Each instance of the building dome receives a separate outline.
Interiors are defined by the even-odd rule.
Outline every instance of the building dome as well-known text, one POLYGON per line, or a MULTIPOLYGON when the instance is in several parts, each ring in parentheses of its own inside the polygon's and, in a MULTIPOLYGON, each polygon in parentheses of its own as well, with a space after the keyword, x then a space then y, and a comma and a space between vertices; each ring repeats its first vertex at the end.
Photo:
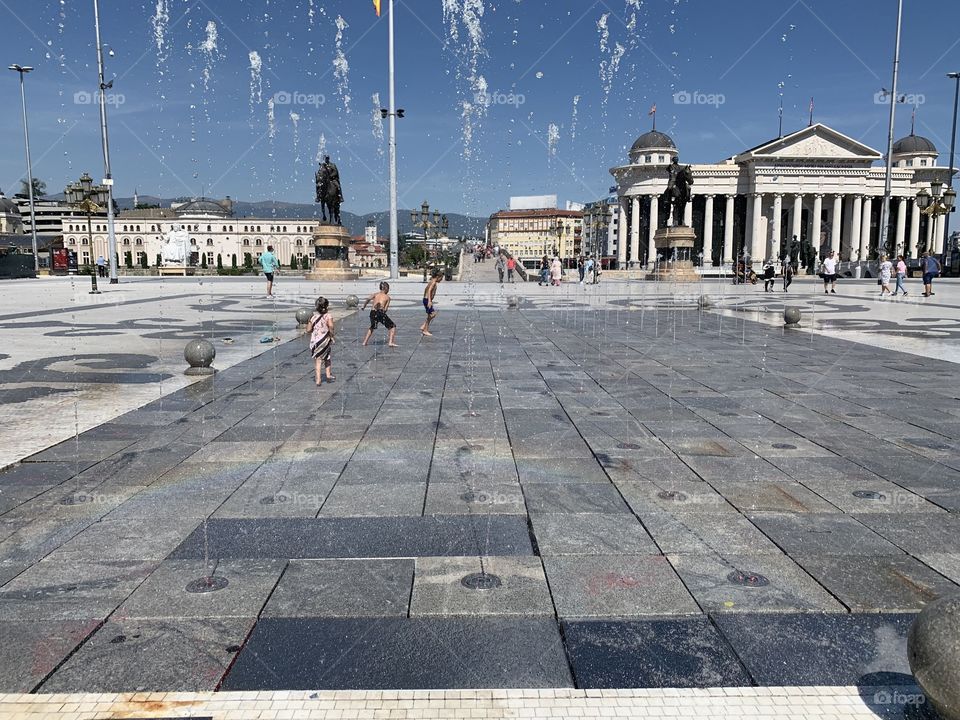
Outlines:
POLYGON ((642 135, 636 140, 631 148, 631 153, 648 150, 652 150, 671 149, 676 150, 676 146, 673 140, 667 135, 661 132, 653 130, 642 135))
POLYGON ((7 198, 0 191, 0 213, 7 214, 15 214, 19 215, 20 213, 18 205, 13 201, 7 198))
POLYGON ((893 155, 937 154, 937 149, 933 142, 923 137, 912 134, 895 142, 893 146, 893 155))
POLYGON ((635 164, 648 163, 658 164, 669 163, 678 153, 674 142, 667 134, 653 130, 642 135, 635 141, 630 150, 629 155, 631 162, 635 164))

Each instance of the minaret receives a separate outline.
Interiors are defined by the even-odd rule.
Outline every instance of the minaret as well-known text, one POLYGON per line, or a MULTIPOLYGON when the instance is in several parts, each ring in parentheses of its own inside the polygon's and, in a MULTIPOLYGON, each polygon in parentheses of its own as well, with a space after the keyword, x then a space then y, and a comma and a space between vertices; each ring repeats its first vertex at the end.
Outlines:
POLYGON ((139 204, 138 197, 138 192, 136 188, 135 189, 135 190, 133 198, 133 209, 135 210, 139 204))

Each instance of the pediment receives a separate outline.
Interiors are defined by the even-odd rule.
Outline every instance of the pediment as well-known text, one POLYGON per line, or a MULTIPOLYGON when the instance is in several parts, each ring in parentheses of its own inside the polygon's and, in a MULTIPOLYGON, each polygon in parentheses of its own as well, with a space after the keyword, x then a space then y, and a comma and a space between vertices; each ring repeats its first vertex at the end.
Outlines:
POLYGON ((881 153, 826 126, 818 124, 759 146, 743 153, 736 158, 737 162, 768 159, 770 160, 829 161, 845 160, 871 163, 882 158, 881 153))

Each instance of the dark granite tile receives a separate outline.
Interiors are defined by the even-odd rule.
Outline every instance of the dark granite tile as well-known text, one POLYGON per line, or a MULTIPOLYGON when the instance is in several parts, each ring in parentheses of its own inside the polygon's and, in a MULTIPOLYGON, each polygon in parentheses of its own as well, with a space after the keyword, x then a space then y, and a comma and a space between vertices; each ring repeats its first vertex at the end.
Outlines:
POLYGON ((613 484, 543 483, 545 484, 524 484, 523 490, 529 514, 540 513, 630 513, 629 508, 613 484))
POLYGON ((756 512, 749 515, 750 520, 774 542, 791 556, 803 554, 832 554, 857 556, 898 555, 902 552, 895 546, 850 516, 837 513, 790 513, 756 512))
POLYGON ((634 621, 564 621, 563 630, 576 683, 579 688, 700 688, 749 686, 750 679, 729 645, 706 618, 687 618, 634 621))
MULTIPOLYGON (((206 534, 210 557, 227 558, 245 558, 406 557, 490 555, 528 555, 533 553, 525 517, 503 515, 435 516, 372 518, 272 519, 210 519, 206 534)), ((204 527, 200 527, 171 553, 171 558, 184 559, 205 557, 204 527)))
POLYGON ((572 683, 558 627, 553 619, 464 618, 292 619, 267 618, 260 621, 222 684, 222 690, 404 689, 570 687, 572 683))
POLYGON ((19 621, 4 619, 0 621, 0 693, 29 693, 89 635, 99 627, 103 619, 49 620, 40 621, 30 620, 19 621))
POLYGON ((909 674, 906 649, 906 635, 915 615, 905 614, 814 614, 756 615, 723 614, 713 616, 713 620, 749 672, 754 683, 761 686, 832 686, 857 685, 865 675, 882 672, 909 674))

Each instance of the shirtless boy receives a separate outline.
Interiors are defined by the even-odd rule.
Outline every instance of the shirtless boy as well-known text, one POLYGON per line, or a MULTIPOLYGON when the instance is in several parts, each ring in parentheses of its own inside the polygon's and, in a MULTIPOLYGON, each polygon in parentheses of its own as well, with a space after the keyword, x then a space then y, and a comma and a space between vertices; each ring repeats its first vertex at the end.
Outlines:
POLYGON ((388 331, 388 347, 398 347, 395 341, 396 325, 387 314, 391 300, 389 293, 390 287, 387 282, 380 282, 379 291, 366 299, 361 309, 366 309, 368 304, 373 303, 373 308, 370 313, 370 326, 363 341, 363 346, 367 346, 378 324, 382 324, 388 331))
POLYGON ((434 299, 438 284, 443 280, 443 271, 436 268, 433 272, 423 295, 423 304, 427 317, 420 329, 424 336, 433 336, 429 330, 431 322, 435 317, 437 312, 434 306, 434 299))

